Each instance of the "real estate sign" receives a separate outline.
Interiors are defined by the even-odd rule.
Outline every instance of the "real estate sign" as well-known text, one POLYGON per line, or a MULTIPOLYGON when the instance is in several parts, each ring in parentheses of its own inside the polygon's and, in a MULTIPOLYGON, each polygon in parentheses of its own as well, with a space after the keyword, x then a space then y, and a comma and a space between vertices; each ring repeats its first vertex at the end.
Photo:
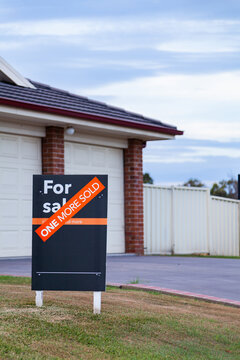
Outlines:
POLYGON ((32 290, 59 290, 105 291, 106 253, 107 209, 107 175, 34 175, 33 182, 32 257, 32 290))

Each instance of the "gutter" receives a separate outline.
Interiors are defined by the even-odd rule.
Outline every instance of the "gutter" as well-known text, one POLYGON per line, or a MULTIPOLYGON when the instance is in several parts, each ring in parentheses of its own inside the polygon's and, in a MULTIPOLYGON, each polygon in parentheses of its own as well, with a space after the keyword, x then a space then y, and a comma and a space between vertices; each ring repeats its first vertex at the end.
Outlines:
POLYGON ((74 118, 92 120, 98 122, 132 128, 144 130, 153 131, 170 135, 183 135, 183 131, 178 130, 174 128, 170 128, 164 127, 160 125, 153 125, 141 123, 134 121, 129 121, 121 119, 87 113, 70 110, 42 105, 36 104, 20 101, 4 98, 0 98, 0 105, 5 105, 25 109, 41 112, 54 114, 61 115, 74 118))

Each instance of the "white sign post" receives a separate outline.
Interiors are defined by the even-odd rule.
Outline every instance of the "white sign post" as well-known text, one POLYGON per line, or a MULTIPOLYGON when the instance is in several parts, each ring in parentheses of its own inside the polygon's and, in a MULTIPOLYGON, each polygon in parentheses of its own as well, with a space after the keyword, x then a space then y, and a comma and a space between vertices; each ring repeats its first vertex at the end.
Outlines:
POLYGON ((37 308, 38 307, 42 307, 43 305, 43 291, 36 291, 36 297, 35 299, 37 308))
POLYGON ((100 314, 101 312, 101 292, 99 291, 95 292, 93 292, 93 313, 96 314, 100 314))

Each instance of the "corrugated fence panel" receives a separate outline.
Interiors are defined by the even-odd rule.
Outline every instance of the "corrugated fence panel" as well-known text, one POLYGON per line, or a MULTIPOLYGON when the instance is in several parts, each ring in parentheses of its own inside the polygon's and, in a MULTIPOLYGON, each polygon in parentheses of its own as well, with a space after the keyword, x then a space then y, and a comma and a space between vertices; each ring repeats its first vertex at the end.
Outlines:
POLYGON ((208 223, 206 213, 208 198, 208 189, 196 189, 184 187, 175 187, 173 190, 173 202, 174 210, 173 214, 174 234, 174 253, 179 254, 205 253, 208 252, 208 223))
POLYGON ((180 187, 164 187, 160 186, 144 185, 144 245, 146 254, 168 254, 172 253, 179 254, 208 253, 212 255, 239 256, 239 201, 223 198, 210 196, 209 189, 180 187))
POLYGON ((154 186, 149 186, 145 185, 144 188, 144 240, 145 254, 171 254, 171 189, 167 188, 160 187, 154 186))
POLYGON ((212 255, 237 256, 239 256, 239 201, 233 200, 217 197, 211 197, 211 230, 210 253, 212 255))

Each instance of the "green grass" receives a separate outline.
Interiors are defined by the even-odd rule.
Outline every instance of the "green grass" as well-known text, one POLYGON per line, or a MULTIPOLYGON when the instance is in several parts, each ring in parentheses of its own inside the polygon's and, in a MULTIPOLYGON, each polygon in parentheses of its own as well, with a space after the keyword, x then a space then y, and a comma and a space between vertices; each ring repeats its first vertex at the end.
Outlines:
POLYGON ((122 359, 151 360, 172 359, 177 360, 240 359, 240 313, 239 309, 195 300, 141 291, 125 290, 109 287, 102 297, 102 315, 92 315, 92 294, 85 292, 44 292, 44 305, 41 309, 35 307, 35 293, 30 290, 30 278, 0 276, 0 359, 29 360, 52 359, 122 359))
POLYGON ((23 277, 7 276, 4 275, 0 276, 0 283, 5 284, 10 284, 23 285, 27 285, 31 284, 31 278, 27 277, 23 277))
POLYGON ((129 284, 139 284, 140 282, 139 277, 137 277, 137 278, 129 282, 129 284))

